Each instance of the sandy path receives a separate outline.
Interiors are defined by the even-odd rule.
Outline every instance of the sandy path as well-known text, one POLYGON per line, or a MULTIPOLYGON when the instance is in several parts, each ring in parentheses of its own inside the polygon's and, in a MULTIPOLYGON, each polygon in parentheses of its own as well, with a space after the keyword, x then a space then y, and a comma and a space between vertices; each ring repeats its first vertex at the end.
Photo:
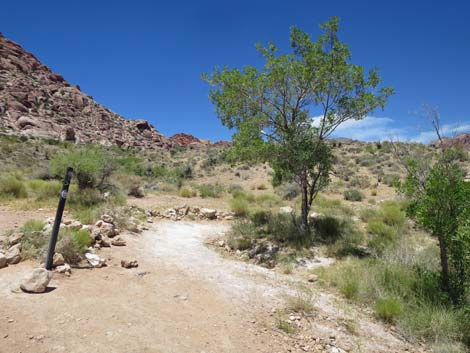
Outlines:
MULTIPOLYGON (((50 285, 56 288, 48 293, 35 295, 12 292, 22 275, 35 265, 27 262, 0 270, 0 353, 21 352, 25 353, 58 352, 77 353, 86 352, 136 352, 299 352, 304 350, 294 347, 296 340, 272 329, 274 319, 269 315, 272 308, 281 305, 285 293, 292 292, 285 278, 266 269, 225 259, 203 245, 205 236, 226 230, 228 226, 218 223, 204 224, 168 221, 156 223, 155 229, 139 235, 125 235, 128 245, 122 248, 103 249, 99 255, 109 258, 109 266, 101 269, 75 270, 70 278, 56 275, 50 285), (139 259, 139 268, 130 270, 120 268, 120 259, 139 259)), ((322 314, 313 323, 306 335, 324 335, 328 337, 333 333, 347 341, 356 341, 358 337, 349 337, 331 318, 339 314, 328 295, 319 295, 315 302, 322 314)), ((376 324, 361 320, 359 325, 368 341, 361 352, 401 352, 404 345, 376 324)), ((331 350, 312 348, 306 351, 327 352, 331 350)))

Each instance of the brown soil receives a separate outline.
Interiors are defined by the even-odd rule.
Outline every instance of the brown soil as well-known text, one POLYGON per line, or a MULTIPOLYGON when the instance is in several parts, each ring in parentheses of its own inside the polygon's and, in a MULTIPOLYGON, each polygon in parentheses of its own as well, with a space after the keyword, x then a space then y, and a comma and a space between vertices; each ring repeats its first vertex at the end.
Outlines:
POLYGON ((139 235, 124 235, 128 246, 101 250, 99 254, 109 259, 109 266, 101 269, 75 269, 70 278, 55 274, 48 293, 31 295, 17 290, 19 279, 37 264, 26 262, 0 270, 0 353, 19 352, 193 352, 331 352, 331 346, 311 344, 317 341, 333 340, 334 345, 355 352, 402 352, 411 347, 367 315, 350 309, 344 310, 334 296, 314 291, 315 314, 303 320, 307 323, 293 335, 288 335, 276 328, 273 309, 285 308, 284 300, 286 296, 295 294, 297 284, 289 278, 259 267, 222 258, 203 244, 205 237, 227 230, 227 225, 213 222, 207 224, 165 221, 156 223, 154 229, 139 235), (353 334, 347 332, 338 322, 346 316, 353 317, 357 324, 357 332, 353 334), (120 259, 137 259, 140 267, 130 270, 120 267, 120 259))

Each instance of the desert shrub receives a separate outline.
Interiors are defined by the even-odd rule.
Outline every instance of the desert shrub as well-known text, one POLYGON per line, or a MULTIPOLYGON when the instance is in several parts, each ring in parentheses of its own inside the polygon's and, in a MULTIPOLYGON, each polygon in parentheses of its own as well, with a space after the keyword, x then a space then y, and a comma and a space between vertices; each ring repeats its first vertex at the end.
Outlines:
POLYGON ((84 208, 74 212, 74 217, 83 224, 93 224, 97 221, 98 221, 101 215, 101 210, 98 208, 84 208))
POLYGON ((284 200, 291 200, 297 197, 300 193, 300 189, 298 185, 294 183, 291 183, 287 184, 283 184, 277 187, 276 189, 276 193, 284 200))
POLYGON ((383 320, 387 322, 391 323, 395 322, 402 312, 403 309, 401 303, 395 298, 379 298, 375 305, 375 311, 377 316, 383 320))
POLYGON ((288 243, 295 246, 305 246, 311 243, 313 239, 310 229, 303 229, 300 225, 300 221, 295 215, 274 213, 268 217, 267 228, 266 230, 269 237, 281 243, 288 243))
POLYGON ((187 198, 190 198, 195 196, 198 194, 195 191, 184 187, 179 190, 179 196, 187 198))
POLYGON ((377 196, 377 189, 372 189, 371 192, 371 196, 377 196))
POLYGON ((233 195, 236 191, 237 192, 243 191, 243 190, 242 186, 241 186, 237 184, 231 184, 228 189, 227 191, 231 194, 233 195))
POLYGON ((343 194, 345 200, 352 201, 363 201, 361 200, 365 197, 364 196, 359 190, 355 189, 348 189, 350 190, 345 190, 343 194))
POLYGON ((224 192, 224 188, 222 185, 218 184, 203 184, 205 185, 200 185, 197 187, 202 198, 208 198, 206 197, 216 198, 220 197, 223 192, 224 192))
POLYGON ((38 220, 33 219, 25 222, 19 230, 25 234, 21 240, 22 248, 21 254, 23 259, 42 258, 45 254, 47 245, 49 240, 50 234, 46 234, 41 230, 44 228, 45 222, 38 220))
POLYGON ((370 178, 366 176, 356 176, 349 181, 349 186, 352 187, 357 187, 361 189, 365 189, 369 187, 371 185, 370 180, 370 178))
POLYGON ((36 179, 28 181, 28 186, 34 194, 37 200, 45 200, 53 198, 57 198, 59 197, 62 186, 61 182, 57 181, 48 181, 36 179))
POLYGON ((301 291, 299 291, 294 295, 287 297, 287 307, 288 311, 307 314, 311 314, 315 309, 312 300, 312 294, 301 291))
POLYGON ((371 208, 364 208, 360 213, 360 219, 364 222, 368 222, 378 217, 378 213, 375 209, 371 208))
POLYGON ((368 244, 369 247, 373 250, 376 255, 381 255, 385 249, 389 246, 395 241, 397 237, 397 233, 396 229, 392 227, 387 225, 380 220, 373 220, 368 223, 366 228, 368 233, 373 235, 368 244))
POLYGON ((264 184, 258 184, 256 187, 257 190, 267 190, 267 186, 264 184))
POLYGON ((106 200, 104 198, 101 194, 98 189, 92 189, 89 188, 85 189, 77 190, 74 192, 70 192, 68 202, 71 207, 79 209, 84 208, 88 208, 93 207, 102 203, 106 200))
POLYGON ((110 176, 117 168, 113 158, 107 152, 100 148, 91 146, 73 148, 65 154, 59 154, 51 160, 51 166, 54 173, 58 178, 63 178, 65 172, 68 166, 74 168, 74 177, 76 178, 79 189, 97 188, 101 190, 104 190, 110 187, 109 180, 110 176))
POLYGON ((0 197, 26 198, 28 196, 26 187, 24 183, 19 176, 12 173, 5 173, 0 175, 0 197))
POLYGON ((230 206, 231 210, 235 213, 236 216, 242 217, 248 215, 250 207, 250 203, 245 198, 239 197, 235 197, 230 200, 230 206))
POLYGON ((66 262, 70 264, 76 264, 82 260, 82 256, 85 252, 92 241, 88 231, 84 230, 72 231, 67 230, 60 233, 56 248, 56 252, 62 254, 66 262))
POLYGON ((236 221, 232 226, 231 230, 228 235, 227 243, 232 249, 239 250, 244 250, 249 249, 252 245, 252 239, 257 238, 257 230, 253 223, 248 221, 236 221))
POLYGON ((364 236, 362 232, 355 230, 352 232, 347 232, 334 242, 330 244, 327 248, 327 255, 332 257, 336 257, 340 258, 348 256, 364 256, 363 252, 360 247, 364 242, 364 236))
POLYGON ((398 204, 394 202, 389 201, 387 202, 383 202, 380 206, 380 217, 384 223, 390 226, 399 227, 403 227, 405 222, 406 218, 405 212, 402 210, 398 204))
POLYGON ((269 216, 270 216, 269 212, 263 209, 256 209, 252 211, 251 210, 249 217, 255 226, 261 226, 267 224, 269 220, 269 216))
POLYGON ((281 202, 280 198, 276 195, 267 193, 262 194, 255 197, 255 202, 259 205, 266 208, 271 208, 280 204, 281 202))
POLYGON ((383 183, 391 187, 391 186, 395 186, 400 180, 400 176, 396 174, 385 174, 387 175, 383 175, 381 179, 382 183, 383 183))
POLYGON ((247 192, 243 190, 234 190, 232 193, 232 197, 234 198, 238 198, 243 199, 250 203, 252 203, 256 201, 256 199, 255 195, 251 192, 247 192))

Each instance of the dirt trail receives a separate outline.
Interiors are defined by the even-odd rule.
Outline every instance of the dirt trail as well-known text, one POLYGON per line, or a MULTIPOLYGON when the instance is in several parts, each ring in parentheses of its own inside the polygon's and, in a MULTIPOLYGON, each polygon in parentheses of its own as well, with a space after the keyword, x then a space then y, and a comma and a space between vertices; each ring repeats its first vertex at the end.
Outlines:
POLYGON ((122 248, 103 249, 99 255, 109 258, 109 266, 101 269, 87 270, 75 270, 70 278, 55 275, 50 287, 57 287, 48 293, 35 295, 13 292, 22 274, 35 265, 27 262, 0 270, 0 353, 21 352, 25 353, 58 352, 114 352, 118 353, 167 352, 290 352, 334 352, 331 347, 299 346, 299 339, 336 335, 336 342, 349 347, 351 352, 403 352, 406 345, 387 332, 382 326, 364 318, 358 318, 358 334, 353 336, 339 326, 335 319, 344 314, 335 305, 332 296, 320 294, 314 298, 318 310, 317 317, 312 319, 310 328, 301 332, 301 337, 289 337, 273 328, 272 308, 281 307, 285 295, 294 291, 285 277, 259 267, 224 259, 202 244, 206 236, 226 230, 228 226, 218 223, 158 222, 152 230, 139 235, 125 235, 128 245, 122 248), (138 259, 138 269, 127 270, 120 267, 120 259, 138 259))

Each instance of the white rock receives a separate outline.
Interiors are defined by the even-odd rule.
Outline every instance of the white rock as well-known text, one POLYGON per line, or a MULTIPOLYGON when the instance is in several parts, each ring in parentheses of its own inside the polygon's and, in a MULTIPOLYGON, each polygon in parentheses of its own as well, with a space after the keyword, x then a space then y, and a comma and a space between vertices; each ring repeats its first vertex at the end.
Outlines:
POLYGON ((52 277, 52 273, 44 268, 37 268, 32 271, 32 273, 25 277, 22 281, 20 285, 21 289, 27 292, 37 293, 41 293, 45 291, 52 277))
POLYGON ((85 256, 87 260, 93 268, 94 267, 99 268, 105 265, 106 265, 106 259, 100 258, 98 255, 90 253, 85 253, 85 256))
POLYGON ((5 256, 8 264, 16 264, 20 262, 21 261, 20 246, 17 246, 21 244, 17 244, 9 249, 6 253, 5 256))
POLYGON ((19 243, 23 237, 24 235, 24 233, 19 232, 11 235, 8 239, 10 245, 15 245, 19 243))
POLYGON ((115 226, 111 223, 103 222, 100 228, 100 234, 112 238, 110 237, 114 237, 116 235, 115 226))
POLYGON ((74 221, 68 225, 68 228, 74 230, 79 230, 83 227, 82 226, 81 222, 77 221, 74 221))
POLYGON ((65 261, 62 255, 63 254, 58 253, 54 253, 53 258, 53 267, 55 267, 59 266, 64 265, 65 261))
POLYGON ((65 263, 66 264, 60 265, 62 266, 57 266, 55 269, 56 272, 64 274, 71 274, 71 269, 70 265, 65 263))
POLYGON ((101 216, 101 220, 103 220, 103 222, 109 223, 113 224, 114 222, 114 218, 109 215, 105 214, 101 216))
POLYGON ((279 213, 288 214, 292 214, 293 212, 293 208, 289 206, 283 206, 285 207, 280 207, 279 209, 279 213))
POLYGON ((205 208, 201 208, 200 211, 200 212, 204 218, 212 219, 216 218, 217 212, 216 210, 212 209, 205 208))

